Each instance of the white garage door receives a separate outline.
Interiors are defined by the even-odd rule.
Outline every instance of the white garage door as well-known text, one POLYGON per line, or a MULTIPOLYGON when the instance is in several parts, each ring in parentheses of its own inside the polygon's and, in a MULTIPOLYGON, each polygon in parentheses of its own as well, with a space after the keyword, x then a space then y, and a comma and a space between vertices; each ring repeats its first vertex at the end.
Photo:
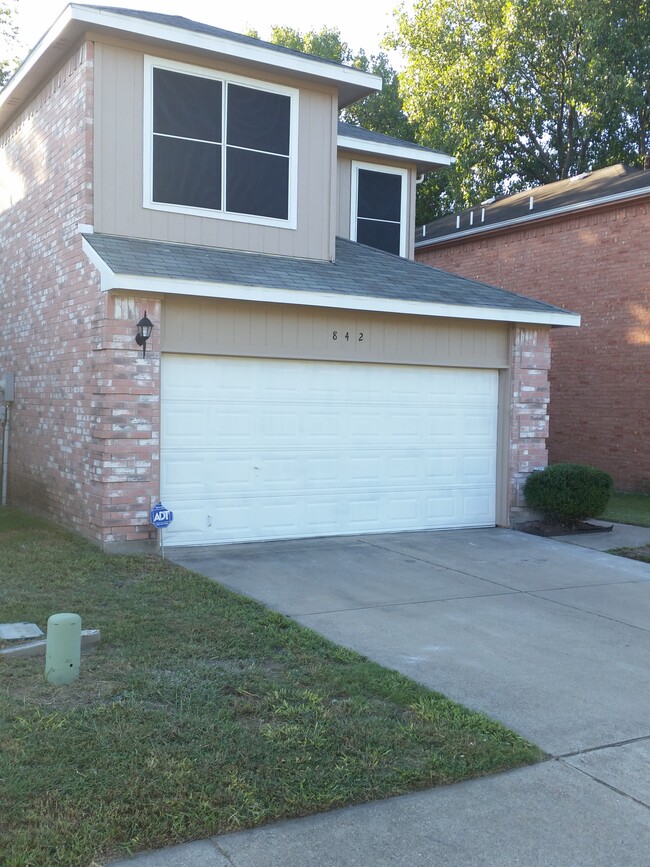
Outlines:
POLYGON ((174 514, 174 522, 165 533, 165 544, 177 545, 435 528, 494 526, 498 372, 396 365, 165 355, 162 367, 161 500, 174 514))

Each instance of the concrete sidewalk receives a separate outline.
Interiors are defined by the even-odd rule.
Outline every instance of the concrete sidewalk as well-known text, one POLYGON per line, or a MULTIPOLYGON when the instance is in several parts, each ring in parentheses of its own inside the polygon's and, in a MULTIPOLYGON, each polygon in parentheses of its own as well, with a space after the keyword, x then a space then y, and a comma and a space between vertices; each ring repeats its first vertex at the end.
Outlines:
MULTIPOLYGON (((648 865, 650 856, 650 565, 620 558, 577 544, 575 538, 545 539, 501 529, 412 533, 173 550, 171 558, 266 603, 325 635, 503 722, 540 745, 553 757, 547 762, 505 774, 179 846, 116 863, 141 867, 258 867, 442 865, 648 865)), ((650 530, 617 525, 611 532, 578 537, 609 548, 648 543, 650 530)))

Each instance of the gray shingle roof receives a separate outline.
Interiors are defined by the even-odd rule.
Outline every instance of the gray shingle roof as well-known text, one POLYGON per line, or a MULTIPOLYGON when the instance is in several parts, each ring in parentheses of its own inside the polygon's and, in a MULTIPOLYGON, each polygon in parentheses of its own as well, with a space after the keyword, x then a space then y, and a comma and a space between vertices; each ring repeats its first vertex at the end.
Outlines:
POLYGON ((294 56, 311 58, 321 63, 326 63, 336 67, 347 66, 335 61, 280 46, 255 38, 189 19, 182 16, 108 6, 98 6, 93 8, 116 14, 120 14, 133 18, 138 18, 155 23, 180 28, 192 32, 228 39, 243 44, 254 46, 260 46, 280 53, 294 56))
POLYGON ((88 234, 83 237, 115 274, 172 278, 210 283, 354 296, 523 311, 536 313, 567 312, 557 307, 436 269, 341 238, 336 241, 336 260, 332 262, 291 258, 181 244, 174 244, 100 234, 88 234))
POLYGON ((628 194, 650 187, 650 171, 619 164, 503 197, 427 223, 416 230, 416 243, 424 243, 444 238, 449 240, 459 233, 474 232, 514 220, 521 222, 540 218, 550 211, 571 207, 587 206, 600 199, 628 194), (531 196, 533 200, 532 211, 530 207, 531 196))

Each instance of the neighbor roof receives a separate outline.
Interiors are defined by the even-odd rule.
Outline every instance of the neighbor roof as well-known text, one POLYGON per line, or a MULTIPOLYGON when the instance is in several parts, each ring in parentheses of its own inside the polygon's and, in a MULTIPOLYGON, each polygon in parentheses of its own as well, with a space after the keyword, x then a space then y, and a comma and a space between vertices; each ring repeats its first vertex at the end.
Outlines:
POLYGON ((85 250, 102 275, 102 288, 192 295, 317 306, 338 307, 461 318, 571 325, 579 325, 579 317, 560 308, 436 269, 341 238, 336 239, 336 261, 327 262, 137 239, 100 234, 84 234, 85 250))
POLYGON ((513 224, 548 218, 568 212, 596 206, 650 192, 650 171, 618 164, 612 166, 559 181, 486 202, 421 226, 416 231, 416 245, 420 247, 472 234, 494 230, 513 224))

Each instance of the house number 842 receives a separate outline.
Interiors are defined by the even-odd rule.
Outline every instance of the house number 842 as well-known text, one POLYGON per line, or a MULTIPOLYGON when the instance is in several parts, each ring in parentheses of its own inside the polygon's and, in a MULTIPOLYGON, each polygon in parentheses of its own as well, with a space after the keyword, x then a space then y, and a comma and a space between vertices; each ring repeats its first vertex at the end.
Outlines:
POLYGON ((359 342, 362 342, 364 338, 363 332, 358 332, 355 338, 355 334, 350 335, 349 331, 345 332, 345 334, 340 334, 340 332, 335 329, 332 333, 332 340, 335 341, 342 339, 349 341, 350 339, 355 340, 355 339, 359 342))

